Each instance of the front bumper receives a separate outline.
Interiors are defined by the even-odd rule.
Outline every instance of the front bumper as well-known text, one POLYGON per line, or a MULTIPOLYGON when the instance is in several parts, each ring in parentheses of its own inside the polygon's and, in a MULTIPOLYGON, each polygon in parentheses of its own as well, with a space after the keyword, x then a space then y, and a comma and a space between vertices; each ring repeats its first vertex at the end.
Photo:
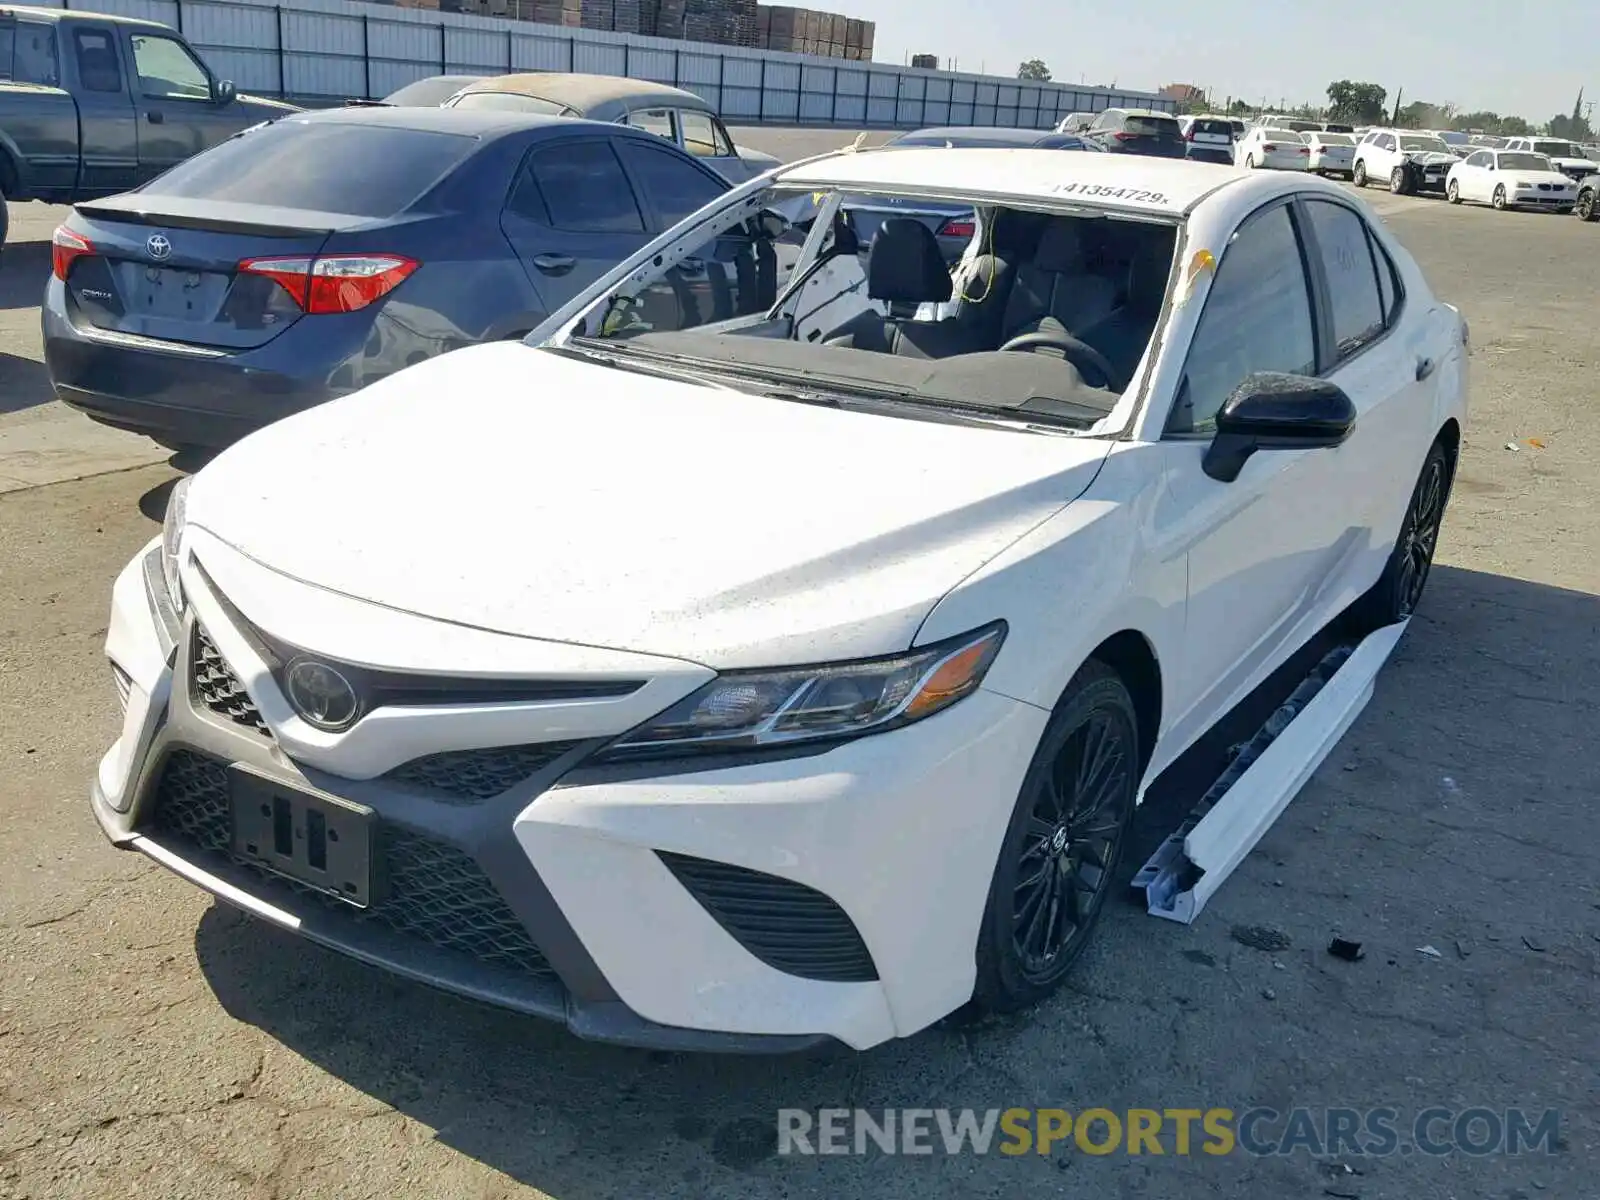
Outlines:
MULTIPOLYGON (((127 682, 124 730, 100 763, 93 791, 94 814, 114 844, 139 851, 230 904, 356 959, 436 987, 564 1024, 580 1037, 616 1043, 687 1050, 786 1051, 837 1041, 859 1049, 924 1028, 970 999, 975 976, 973 953, 999 842, 1046 712, 985 691, 928 720, 895 732, 789 758, 715 767, 585 766, 605 736, 569 738, 502 792, 470 804, 445 794, 369 745, 349 751, 364 764, 347 777, 306 760, 339 754, 340 747, 303 748, 270 676, 253 671, 200 581, 174 638, 151 607, 161 576, 146 565, 154 542, 116 580, 107 650, 127 682), (231 853, 226 776, 235 763, 290 788, 368 805, 378 813, 382 852, 391 860, 389 896, 364 911, 268 874, 231 853), (196 629, 201 622, 239 684, 225 711, 212 708, 196 688, 196 629), (802 923, 770 929, 738 906, 752 887, 807 914, 802 923)), ((417 640, 440 636, 428 620, 412 620, 417 640)))
POLYGON ((1561 186, 1550 184, 1544 184, 1528 187, 1519 187, 1512 190, 1509 201, 1514 207, 1571 208, 1577 203, 1578 189, 1576 185, 1561 186))

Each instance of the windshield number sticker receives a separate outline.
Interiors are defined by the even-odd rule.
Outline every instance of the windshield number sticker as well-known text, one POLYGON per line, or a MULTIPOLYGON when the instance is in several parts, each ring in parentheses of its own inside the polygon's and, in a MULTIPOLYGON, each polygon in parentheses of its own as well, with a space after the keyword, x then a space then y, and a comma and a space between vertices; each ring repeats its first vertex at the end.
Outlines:
POLYGON ((1169 199, 1161 192, 1096 184, 1068 183, 1055 186, 1054 191, 1060 194, 1120 200, 1143 204, 1164 205, 1170 203, 1169 199))

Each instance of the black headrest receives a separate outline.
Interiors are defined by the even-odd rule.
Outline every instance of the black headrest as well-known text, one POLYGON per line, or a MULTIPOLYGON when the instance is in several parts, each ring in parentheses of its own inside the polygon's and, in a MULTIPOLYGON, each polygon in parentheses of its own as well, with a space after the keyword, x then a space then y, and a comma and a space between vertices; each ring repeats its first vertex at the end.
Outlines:
POLYGON ((1140 245, 1130 262, 1128 306, 1144 314, 1151 314, 1159 310, 1171 269, 1173 238, 1151 238, 1140 245))
POLYGON ((1077 274, 1082 272, 1085 266, 1082 242, 1076 219, 1062 218, 1054 221, 1043 230, 1033 261, 1033 266, 1040 271, 1063 274, 1077 274))
POLYGON ((890 218, 884 222, 872 240, 867 269, 869 298, 900 304, 943 303, 953 295, 951 277, 934 233, 919 221, 909 218, 890 218))

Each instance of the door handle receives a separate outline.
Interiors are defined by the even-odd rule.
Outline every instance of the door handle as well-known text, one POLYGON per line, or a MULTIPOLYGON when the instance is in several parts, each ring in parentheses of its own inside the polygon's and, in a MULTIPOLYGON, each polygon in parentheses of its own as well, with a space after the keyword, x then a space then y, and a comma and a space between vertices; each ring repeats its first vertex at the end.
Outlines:
POLYGON ((147 111, 147 121, 152 124, 160 124, 164 123, 164 113, 157 111, 147 111))
POLYGON ((546 274, 559 275, 569 272, 576 264, 575 258, 568 255, 552 253, 543 253, 534 256, 532 260, 535 267, 546 274))
POLYGON ((1418 382, 1424 381, 1432 374, 1435 367, 1434 360, 1425 356, 1418 358, 1416 364, 1415 377, 1418 382))

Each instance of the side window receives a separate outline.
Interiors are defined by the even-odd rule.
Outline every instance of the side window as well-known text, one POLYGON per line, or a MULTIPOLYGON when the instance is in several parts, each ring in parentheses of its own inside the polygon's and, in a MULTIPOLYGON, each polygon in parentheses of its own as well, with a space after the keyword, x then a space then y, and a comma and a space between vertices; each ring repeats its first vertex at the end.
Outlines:
POLYGON ((720 122, 708 113, 680 110, 678 117, 683 132, 684 146, 688 152, 699 157, 733 157, 735 153, 730 139, 720 122))
POLYGON ((168 36, 139 34, 130 38, 136 71, 143 94, 154 99, 209 100, 211 96, 211 81, 209 75, 185 44, 168 36))
POLYGON ((1184 379, 1167 426, 1168 433, 1208 433, 1214 430, 1216 414, 1230 394, 1249 375, 1260 370, 1312 375, 1316 358, 1310 294, 1299 241, 1288 207, 1279 205, 1250 217, 1232 238, 1222 256, 1186 359, 1184 379))
POLYGON ((655 109, 629 113, 625 123, 631 126, 657 135, 671 141, 675 140, 675 136, 671 111, 664 109, 655 109))
POLYGON ((1368 235, 1376 268, 1384 323, 1386 328, 1392 328, 1403 301, 1403 294, 1399 289, 1398 272, 1392 260, 1375 235, 1368 229, 1368 235))
POLYGON ((620 141, 619 148, 665 227, 670 227, 697 210, 727 190, 721 181, 666 147, 660 147, 630 139, 620 141))
POLYGON ((1307 200, 1306 208, 1328 286, 1336 353, 1342 360, 1382 334, 1385 327, 1384 314, 1373 256, 1365 224, 1355 212, 1339 204, 1320 200, 1307 200))
POLYGON ((549 209, 533 173, 531 154, 519 169, 505 206, 505 212, 548 228, 552 223, 549 209))
POLYGON ((1464 161, 1464 165, 1470 165, 1476 167, 1484 167, 1490 165, 1490 156, 1484 152, 1480 151, 1470 154, 1464 161))
POLYGON ((1094 122, 1091 128, 1096 131, 1109 129, 1118 124, 1121 115, 1116 109, 1106 109, 1101 112, 1094 122))
POLYGON ((117 93, 124 89, 117 55, 110 35, 106 31, 81 28, 73 31, 74 44, 80 81, 86 91, 117 93))
POLYGON ((10 24, 0 24, 0 80, 8 80, 12 79, 13 51, 15 40, 15 26, 10 24))
POLYGON ((1380 149, 1387 151, 1393 151, 1397 149, 1397 140, 1393 135, 1385 134, 1380 137, 1377 144, 1380 149))
POLYGON ((16 82, 37 84, 52 87, 61 85, 54 26, 23 21, 16 24, 13 70, 13 78, 16 82))
POLYGON ((685 330, 765 312, 775 301, 781 278, 774 244, 738 228, 708 241, 641 291, 635 302, 608 324, 603 336, 625 339, 640 333, 685 330))
POLYGON ((642 233, 646 226, 626 174, 607 141, 597 137, 563 142, 535 152, 531 159, 531 172, 548 210, 550 227, 562 230, 591 233, 642 233))

